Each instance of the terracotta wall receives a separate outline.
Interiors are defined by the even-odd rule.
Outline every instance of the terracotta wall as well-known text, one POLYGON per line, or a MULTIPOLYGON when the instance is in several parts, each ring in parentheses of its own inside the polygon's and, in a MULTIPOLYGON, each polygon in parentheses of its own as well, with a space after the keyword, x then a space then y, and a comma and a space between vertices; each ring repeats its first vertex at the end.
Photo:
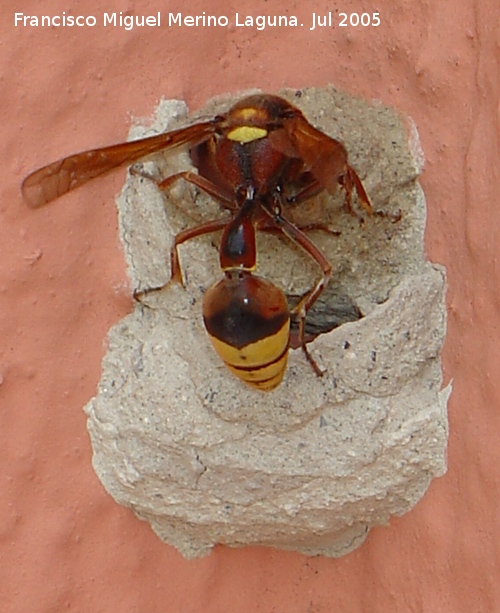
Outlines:
POLYGON ((2 136, 0 311, 0 603, 5 613, 73 611, 255 613, 404 612, 482 613, 500 611, 499 567, 500 363, 500 317, 498 247, 500 216, 499 60, 500 56, 499 6, 497 0, 380 0, 375 7, 349 0, 342 3, 263 1, 228 3, 142 1, 134 10, 139 15, 184 11, 222 15, 296 14, 305 27, 257 30, 249 27, 207 28, 167 27, 126 30, 101 25, 103 12, 134 12, 133 0, 85 0, 75 3, 4 1, 0 29, 2 136), (93 183, 43 210, 26 210, 19 196, 19 182, 33 168, 75 151, 125 139, 131 116, 147 116, 160 97, 183 97, 194 109, 215 94, 253 87, 269 90, 327 83, 401 109, 416 120, 427 161, 422 180, 428 203, 427 251, 430 259, 448 266, 449 333, 444 352, 445 379, 455 379, 450 408, 449 473, 435 483, 414 511, 373 532, 359 550, 337 561, 259 548, 228 550, 220 546, 207 558, 189 562, 157 539, 148 527, 110 499, 92 471, 90 447, 82 407, 96 391, 107 330, 132 306, 119 242, 113 197, 123 181, 123 173, 93 183), (14 13, 56 15, 63 13, 98 17, 97 27, 14 27, 14 13), (338 27, 337 12, 380 12, 379 27, 338 27), (332 10, 334 27, 309 30, 312 11, 322 15, 332 10))

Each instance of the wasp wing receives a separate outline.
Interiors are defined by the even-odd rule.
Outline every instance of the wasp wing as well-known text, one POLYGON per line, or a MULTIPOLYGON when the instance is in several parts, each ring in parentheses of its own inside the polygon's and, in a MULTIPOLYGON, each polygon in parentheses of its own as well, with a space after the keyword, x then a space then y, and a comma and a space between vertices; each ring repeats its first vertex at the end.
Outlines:
POLYGON ((343 144, 313 127, 302 115, 298 115, 285 123, 285 128, 297 154, 303 161, 308 169, 324 188, 331 193, 335 193, 339 185, 339 179, 346 171, 348 166, 347 159, 347 152, 343 144))
POLYGON ((131 163, 150 154, 158 152, 164 149, 169 150, 186 145, 193 146, 202 142, 215 132, 218 122, 213 120, 192 125, 184 128, 138 140, 87 151, 70 156, 36 170, 25 178, 21 187, 21 191, 26 204, 34 209, 40 207, 95 178, 123 165, 131 163))
POLYGON ((331 194, 335 194, 340 184, 346 191, 346 209, 351 210, 350 203, 352 188, 356 189, 360 203, 367 213, 372 214, 373 210, 369 198, 359 177, 354 168, 349 165, 347 150, 341 142, 325 134, 310 124, 301 113, 297 114, 283 122, 283 126, 274 139, 272 133, 270 140, 272 145, 287 156, 301 159, 304 165, 304 171, 309 171, 319 184, 331 194))

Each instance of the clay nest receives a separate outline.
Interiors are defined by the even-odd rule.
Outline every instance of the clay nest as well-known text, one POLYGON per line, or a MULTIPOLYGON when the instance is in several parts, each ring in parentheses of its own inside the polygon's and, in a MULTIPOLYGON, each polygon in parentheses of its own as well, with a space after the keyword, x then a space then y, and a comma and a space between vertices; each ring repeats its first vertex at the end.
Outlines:
MULTIPOLYGON (((445 270, 426 262, 423 250, 426 205, 418 179, 423 160, 412 121, 379 104, 371 104, 331 88, 280 92, 301 110, 312 124, 345 144, 351 165, 357 170, 376 210, 385 212, 360 221, 343 210, 343 194, 323 195, 299 209, 305 218, 325 222, 334 234, 314 230, 309 235, 333 265, 333 280, 307 323, 311 332, 342 324, 316 338, 308 347, 326 374, 317 378, 300 350, 291 351, 285 379, 275 391, 266 393, 250 388, 231 375, 214 352, 202 323, 201 302, 204 291, 221 276, 218 261, 219 234, 199 238, 180 246, 181 260, 187 287, 172 284, 159 291, 148 293, 132 312, 111 330, 98 393, 86 408, 94 453, 94 466, 105 487, 118 502, 132 508, 166 542, 176 546, 187 558, 205 554, 216 542, 233 546, 261 544, 313 554, 342 555, 362 543, 371 525, 386 524, 391 515, 405 513, 421 498, 433 477, 444 474, 447 434, 446 403, 450 389, 442 390, 440 355, 445 333, 445 270)), ((118 201, 122 239, 133 289, 144 290, 165 285, 170 275, 168 256, 174 235, 183 229, 225 214, 211 198, 181 181, 163 195, 153 182, 135 174, 130 176, 118 201)), ((320 275, 318 265, 286 239, 260 232, 258 239, 258 271, 292 297, 304 293, 320 275)), ((152 126, 132 129, 133 138, 168 130, 223 112, 241 96, 213 100, 199 113, 189 117, 182 101, 162 101, 152 126)), ((143 165, 150 174, 165 176, 190 167, 187 153, 172 157, 157 156, 143 165)))

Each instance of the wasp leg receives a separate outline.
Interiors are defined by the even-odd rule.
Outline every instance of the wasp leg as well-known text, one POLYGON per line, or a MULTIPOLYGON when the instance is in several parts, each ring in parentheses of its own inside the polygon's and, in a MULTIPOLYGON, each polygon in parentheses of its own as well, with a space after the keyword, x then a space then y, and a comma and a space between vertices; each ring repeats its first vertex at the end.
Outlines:
MULTIPOLYGON (((346 172, 339 179, 339 185, 344 189, 345 193, 344 208, 346 212, 363 222, 362 216, 357 213, 352 206, 352 191, 356 191, 360 205, 368 215, 375 214, 379 216, 392 218, 392 216, 379 211, 374 211, 371 202, 363 185, 359 177, 356 172, 352 167, 348 166, 346 172)), ((321 193, 325 188, 321 185, 319 181, 312 177, 298 193, 293 196, 286 198, 286 205, 293 207, 309 200, 321 193)), ((307 226, 297 226, 308 230, 307 226)), ((323 229, 319 227, 310 229, 323 229)))
MULTIPOLYGON (((333 230, 323 223, 319 222, 304 225, 300 224, 292 224, 299 229, 303 231, 321 231, 336 237, 341 236, 342 232, 337 230, 333 230)), ((283 230, 275 225, 275 223, 270 219, 266 219, 264 222, 260 221, 257 226, 260 231, 269 232, 273 232, 283 234, 283 230)))
MULTIPOLYGON (((131 175, 142 177, 152 181, 162 191, 168 191, 174 183, 181 179, 193 185, 216 200, 223 207, 233 212, 238 208, 232 196, 207 179, 192 171, 185 171, 177 173, 166 178, 158 178, 141 167, 131 166, 130 171, 131 175)), ((201 224, 203 223, 201 218, 194 215, 183 210, 184 213, 196 223, 201 224)), ((177 206, 174 200, 173 204, 177 206)))
POLYGON ((234 211, 238 208, 232 195, 212 182, 200 175, 192 171, 183 171, 170 176, 160 181, 156 181, 160 190, 165 191, 169 189, 174 183, 180 179, 182 179, 198 188, 209 195, 228 209, 234 211))
POLYGON ((307 201, 313 198, 319 194, 325 189, 319 182, 319 181, 313 178, 309 184, 304 187, 293 196, 286 198, 286 204, 291 206, 295 206, 307 201))
POLYGON ((401 209, 394 213, 378 210, 374 210, 364 187, 356 172, 352 167, 348 167, 348 172, 341 178, 341 185, 344 187, 346 194, 345 206, 347 211, 351 214, 358 217, 362 222, 362 219, 356 214, 351 205, 351 196, 353 188, 356 190, 360 204, 366 212, 367 214, 389 219, 393 223, 397 223, 402 218, 401 209))
POLYGON ((187 241, 193 238, 217 231, 223 229, 227 224, 227 219, 219 219, 207 222, 180 232, 174 237, 174 241, 170 252, 171 272, 171 277, 164 285, 149 289, 134 292, 134 298, 139 299, 152 291, 160 291, 166 287, 170 282, 178 282, 185 288, 185 283, 179 259, 178 246, 187 241))
POLYGON ((333 236, 339 236, 342 234, 341 231, 330 229, 326 224, 319 222, 315 222, 317 223, 312 223, 304 225, 297 224, 296 226, 301 230, 310 231, 320 231, 324 232, 333 236))
POLYGON ((228 222, 227 219, 219 219, 217 220, 213 220, 185 230, 177 234, 174 239, 174 243, 171 249, 170 257, 171 261, 171 277, 170 281, 175 281, 180 283, 185 286, 184 280, 180 264, 178 250, 179 245, 193 238, 220 230, 226 227, 228 222))
POLYGON ((364 223, 364 218, 354 210, 351 203, 353 190, 356 190, 361 207, 363 208, 368 215, 373 215, 373 208, 364 187, 355 170, 352 167, 348 166, 346 172, 340 177, 339 182, 345 192, 344 208, 346 212, 358 219, 360 223, 364 223))
POLYGON ((323 376, 324 372, 318 366, 314 359, 309 352, 306 345, 305 330, 305 324, 306 316, 308 311, 318 298, 326 286, 331 276, 332 266, 322 253, 303 231, 283 217, 281 213, 281 208, 275 201, 271 207, 268 203, 262 202, 263 208, 280 230, 294 242, 310 255, 318 264, 322 270, 323 275, 311 289, 311 290, 304 295, 290 313, 297 316, 299 321, 298 340, 306 358, 318 376, 323 376))

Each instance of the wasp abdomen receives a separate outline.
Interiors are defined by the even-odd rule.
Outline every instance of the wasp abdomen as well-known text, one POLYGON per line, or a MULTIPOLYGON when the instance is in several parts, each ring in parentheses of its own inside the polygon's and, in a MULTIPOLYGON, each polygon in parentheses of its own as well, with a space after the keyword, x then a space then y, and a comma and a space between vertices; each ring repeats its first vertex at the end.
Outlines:
POLYGON ((288 352, 290 324, 290 317, 287 301, 284 293, 270 282, 247 272, 229 271, 225 278, 215 284, 205 292, 203 303, 203 312, 205 325, 214 348, 230 370, 244 382, 261 390, 271 390, 278 386, 283 378, 286 367, 288 352))

